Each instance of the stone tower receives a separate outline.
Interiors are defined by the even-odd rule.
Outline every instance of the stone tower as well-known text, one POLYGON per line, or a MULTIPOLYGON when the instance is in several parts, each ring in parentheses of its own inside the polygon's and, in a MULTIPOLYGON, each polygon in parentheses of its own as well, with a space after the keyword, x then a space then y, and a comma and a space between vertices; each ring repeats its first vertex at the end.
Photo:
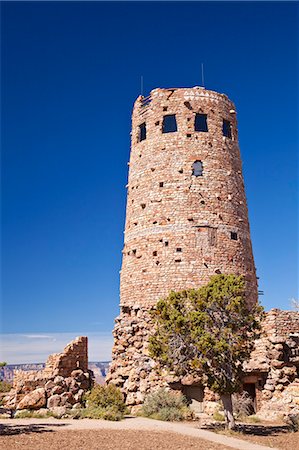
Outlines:
POLYGON ((196 288, 208 282, 211 276, 218 273, 233 273, 245 275, 247 286, 247 300, 250 305, 257 301, 257 284, 250 235, 247 209, 239 147, 235 106, 225 95, 199 87, 192 88, 154 89, 147 98, 139 96, 135 102, 132 118, 131 149, 125 233, 120 289, 120 315, 116 320, 114 332, 115 344, 113 350, 113 359, 107 379, 122 387, 127 396, 127 404, 132 405, 141 403, 146 392, 154 386, 166 384, 155 372, 153 361, 148 357, 147 340, 151 325, 147 310, 172 290, 177 291, 188 288, 196 288))

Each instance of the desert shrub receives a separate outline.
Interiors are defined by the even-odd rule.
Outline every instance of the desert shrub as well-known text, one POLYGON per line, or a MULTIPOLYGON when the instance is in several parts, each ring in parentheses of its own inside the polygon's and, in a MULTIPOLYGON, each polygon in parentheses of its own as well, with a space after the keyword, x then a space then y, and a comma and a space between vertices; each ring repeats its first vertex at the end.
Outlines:
POLYGON ((188 407, 186 398, 179 392, 175 393, 164 389, 160 389, 146 396, 144 403, 141 410, 141 414, 147 417, 160 420, 167 421, 178 421, 190 418, 192 417, 192 413, 188 407))
POLYGON ((237 393, 232 396, 233 410, 237 418, 243 418, 251 415, 254 411, 253 403, 252 399, 248 393, 248 392, 244 391, 241 393, 237 393))
POLYGON ((87 406, 89 407, 79 410, 76 414, 76 418, 80 418, 101 419, 113 421, 118 421, 122 419, 124 415, 124 413, 119 410, 116 406, 112 406, 104 408, 103 407, 87 406))
POLYGON ((85 398, 87 402, 87 407, 81 410, 80 417, 92 418, 96 418, 108 420, 121 420, 126 412, 127 409, 124 400, 123 396, 119 388, 112 384, 105 386, 97 385, 87 394, 85 398))
POLYGON ((16 418, 20 419, 27 418, 39 418, 56 417, 55 414, 50 411, 51 410, 41 413, 38 412, 40 411, 28 410, 18 410, 17 413, 16 418))
POLYGON ((219 412, 220 411, 215 411, 213 415, 213 419, 216 421, 221 421, 221 422, 225 420, 225 419, 224 415, 219 412))
POLYGON ((10 391, 12 387, 13 386, 9 383, 5 381, 0 381, 0 393, 5 393, 10 391))
POLYGON ((289 414, 283 418, 284 422, 288 425, 289 429, 294 432, 298 432, 299 430, 299 414, 289 414))
POLYGON ((247 422, 252 423, 260 423, 261 421, 261 420, 258 416, 254 415, 251 415, 247 417, 246 420, 247 422))

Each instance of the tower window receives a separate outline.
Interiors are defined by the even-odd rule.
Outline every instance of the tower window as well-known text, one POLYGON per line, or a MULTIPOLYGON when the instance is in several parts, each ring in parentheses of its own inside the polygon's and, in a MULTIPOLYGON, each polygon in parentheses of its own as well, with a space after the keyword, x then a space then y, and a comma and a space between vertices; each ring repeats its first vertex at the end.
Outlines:
POLYGON ((208 132, 207 117, 207 115, 205 114, 196 114, 195 118, 194 127, 195 131, 204 132, 208 132))
POLYGON ((146 124, 145 122, 140 125, 139 126, 139 130, 138 141, 140 142, 146 139, 146 124))
POLYGON ((231 232, 231 239, 233 240, 237 240, 238 238, 237 233, 235 232, 231 232))
POLYGON ((157 256, 157 251, 153 251, 153 256, 157 256))
POLYGON ((231 130, 231 125, 230 121, 223 119, 223 127, 222 132, 223 130, 223 136, 227 137, 231 139, 232 135, 231 130))
POLYGON ((163 181, 162 183, 161 181, 159 184, 159 187, 163 187, 164 185, 163 181))
POLYGON ((163 121, 162 132, 165 133, 176 132, 177 130, 176 116, 174 115, 167 115, 163 117, 163 121))
POLYGON ((192 168, 193 170, 192 175, 196 176, 196 177, 204 175, 203 174, 203 166, 201 161, 197 160, 192 164, 192 168))

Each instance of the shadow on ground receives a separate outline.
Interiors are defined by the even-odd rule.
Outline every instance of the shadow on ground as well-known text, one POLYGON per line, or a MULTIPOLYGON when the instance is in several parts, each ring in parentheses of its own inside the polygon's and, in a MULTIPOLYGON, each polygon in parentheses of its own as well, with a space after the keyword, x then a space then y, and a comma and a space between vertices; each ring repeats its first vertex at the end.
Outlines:
POLYGON ((12 425, 0 424, 0 436, 8 436, 26 434, 35 433, 39 433, 52 432, 53 430, 48 428, 51 427, 61 427, 66 426, 66 424, 62 424, 51 423, 47 424, 43 424, 37 425, 38 424, 22 425, 12 425))
MULTIPOLYGON (((235 432, 241 433, 245 435, 266 436, 271 436, 280 435, 292 431, 288 425, 264 425, 248 424, 240 423, 236 425, 235 432)), ((218 431, 220 432, 225 430, 225 425, 221 423, 210 423, 202 428, 213 431, 218 431)))

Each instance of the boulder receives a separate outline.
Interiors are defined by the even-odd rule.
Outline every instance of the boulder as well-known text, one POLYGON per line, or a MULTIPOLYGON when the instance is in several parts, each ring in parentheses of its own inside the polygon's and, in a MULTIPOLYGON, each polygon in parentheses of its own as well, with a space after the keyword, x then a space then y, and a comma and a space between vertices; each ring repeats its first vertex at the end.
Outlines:
POLYGON ((55 377, 54 380, 55 385, 64 385, 65 383, 65 378, 62 376, 59 375, 55 377))
POLYGON ((46 392, 44 388, 37 388, 28 394, 23 397, 23 398, 18 404, 16 409, 18 410, 25 409, 38 409, 42 408, 47 405, 46 404, 46 392))
POLYGON ((50 396, 47 402, 47 408, 51 409, 60 406, 61 402, 60 396, 57 394, 50 396))
POLYGON ((59 406, 57 407, 51 407, 50 409, 53 415, 58 418, 62 418, 66 413, 67 410, 65 406, 59 406))
POLYGON ((51 395, 61 394, 65 391, 64 390, 63 386, 59 385, 58 385, 54 386, 54 387, 51 392, 51 395))
POLYGON ((71 392, 65 392, 60 396, 61 406, 66 406, 75 404, 77 402, 71 392))
POLYGON ((71 372, 71 377, 78 381, 83 381, 85 379, 85 375, 83 371, 80 369, 76 369, 71 372))
POLYGON ((47 393, 52 391, 52 390, 56 385, 53 380, 49 380, 45 385, 45 389, 47 393))

